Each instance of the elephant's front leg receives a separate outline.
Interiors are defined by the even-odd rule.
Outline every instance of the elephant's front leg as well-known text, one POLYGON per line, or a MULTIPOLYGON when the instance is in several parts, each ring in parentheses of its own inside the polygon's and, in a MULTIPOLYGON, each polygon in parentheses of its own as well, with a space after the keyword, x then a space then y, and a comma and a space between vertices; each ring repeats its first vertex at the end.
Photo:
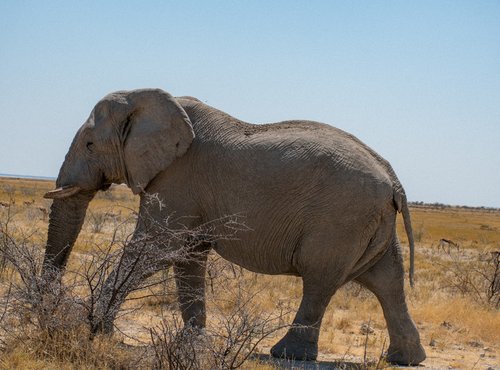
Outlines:
POLYGON ((120 307, 125 300, 128 294, 140 287, 144 280, 159 271, 167 268, 172 265, 172 261, 169 257, 167 253, 158 252, 158 247, 149 245, 140 245, 139 247, 135 241, 126 246, 122 255, 113 270, 106 279, 100 292, 97 297, 92 297, 92 302, 91 311, 89 315, 93 333, 102 332, 110 334, 113 330, 115 317, 119 311, 120 307))
POLYGON ((205 245, 200 251, 196 251, 185 260, 179 261, 174 263, 174 269, 179 301, 183 320, 185 325, 189 325, 200 329, 205 327, 206 323, 205 286, 205 282, 206 264, 209 250, 209 246, 205 245))
POLYGON ((298 311, 294 320, 293 325, 288 331, 286 335, 271 349, 271 353, 274 357, 295 359, 296 360, 315 360, 318 353, 318 344, 319 332, 323 316, 327 306, 331 298, 334 293, 335 289, 321 289, 325 286, 318 281, 303 279, 303 297, 298 311))

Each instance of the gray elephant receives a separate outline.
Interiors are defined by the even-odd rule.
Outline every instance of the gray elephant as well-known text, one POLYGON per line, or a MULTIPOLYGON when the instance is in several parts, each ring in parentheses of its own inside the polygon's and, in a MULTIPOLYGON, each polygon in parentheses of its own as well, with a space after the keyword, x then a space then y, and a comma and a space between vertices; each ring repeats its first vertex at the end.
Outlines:
MULTIPOLYGON (((410 244, 410 279, 413 274, 413 238, 405 193, 389 163, 352 135, 325 124, 308 121, 288 121, 272 124, 257 125, 246 123, 190 97, 175 98, 158 88, 114 92, 100 100, 75 136, 57 179, 56 188, 45 196, 53 199, 44 264, 44 270, 64 267, 82 225, 88 204, 98 190, 104 190, 112 183, 126 183, 141 199, 139 215, 147 213, 160 220, 173 213, 182 216, 196 216, 183 219, 183 226, 193 227, 224 215, 243 214, 247 225, 252 231, 243 233, 235 240, 224 240, 203 248, 213 248, 224 258, 252 271, 268 274, 288 274, 303 277, 303 297, 292 326, 285 335, 271 350, 272 356, 311 360, 316 359, 320 326, 326 308, 335 291, 351 279, 359 282, 375 294, 382 305, 390 337, 388 361, 400 364, 417 364, 425 359, 418 332, 408 312, 403 286, 404 274, 399 242, 396 233, 396 212, 402 212, 410 244), (154 210, 146 200, 148 194, 158 194, 166 207, 154 210)), ((206 319, 204 296, 206 252, 175 266, 183 322, 204 328, 206 319), (191 300, 193 290, 202 293, 199 299, 191 300)), ((139 221, 134 235, 142 235, 146 226, 139 221)))

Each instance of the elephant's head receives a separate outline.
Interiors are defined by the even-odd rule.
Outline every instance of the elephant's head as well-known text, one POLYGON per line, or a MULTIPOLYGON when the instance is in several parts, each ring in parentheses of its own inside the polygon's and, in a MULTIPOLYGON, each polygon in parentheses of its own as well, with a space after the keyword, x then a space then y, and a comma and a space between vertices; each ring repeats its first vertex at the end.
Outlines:
POLYGON ((151 180, 161 171, 167 168, 174 159, 183 155, 189 147, 194 137, 192 126, 186 113, 170 94, 158 89, 143 89, 145 90, 123 91, 110 94, 97 103, 87 120, 76 134, 60 170, 56 183, 56 189, 47 193, 44 197, 54 199, 51 210, 44 266, 44 270, 50 266, 58 268, 64 267, 68 256, 82 226, 87 206, 97 191, 107 189, 111 183, 126 183, 135 194, 143 192, 151 180))

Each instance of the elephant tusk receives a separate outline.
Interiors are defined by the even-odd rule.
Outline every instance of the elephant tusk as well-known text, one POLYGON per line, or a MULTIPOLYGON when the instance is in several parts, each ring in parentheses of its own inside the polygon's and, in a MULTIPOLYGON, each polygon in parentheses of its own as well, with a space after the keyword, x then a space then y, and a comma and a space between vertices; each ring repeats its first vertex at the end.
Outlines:
POLYGON ((77 186, 67 185, 69 186, 64 186, 48 192, 44 195, 44 198, 49 199, 60 199, 68 197, 74 195, 79 192, 80 192, 81 188, 77 186))

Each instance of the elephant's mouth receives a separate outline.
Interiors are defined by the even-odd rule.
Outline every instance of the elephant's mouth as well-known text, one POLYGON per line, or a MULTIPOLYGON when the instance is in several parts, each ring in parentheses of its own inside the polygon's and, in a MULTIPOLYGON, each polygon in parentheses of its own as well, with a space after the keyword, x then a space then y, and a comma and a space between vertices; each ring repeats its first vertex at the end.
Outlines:
MULTIPOLYGON (((48 192, 44 196, 44 198, 49 199, 62 199, 70 197, 75 195, 81 192, 84 192, 85 189, 79 186, 75 185, 66 185, 48 192)), ((109 189, 113 182, 108 180, 102 172, 100 182, 101 186, 96 189, 99 190, 105 191, 109 189)))
MULTIPOLYGON (((44 194, 44 198, 49 199, 63 199, 78 194, 84 190, 78 186, 69 185, 67 186, 63 186, 48 192, 44 194)), ((106 182, 97 190, 105 191, 109 189, 112 184, 111 182, 106 182)))

